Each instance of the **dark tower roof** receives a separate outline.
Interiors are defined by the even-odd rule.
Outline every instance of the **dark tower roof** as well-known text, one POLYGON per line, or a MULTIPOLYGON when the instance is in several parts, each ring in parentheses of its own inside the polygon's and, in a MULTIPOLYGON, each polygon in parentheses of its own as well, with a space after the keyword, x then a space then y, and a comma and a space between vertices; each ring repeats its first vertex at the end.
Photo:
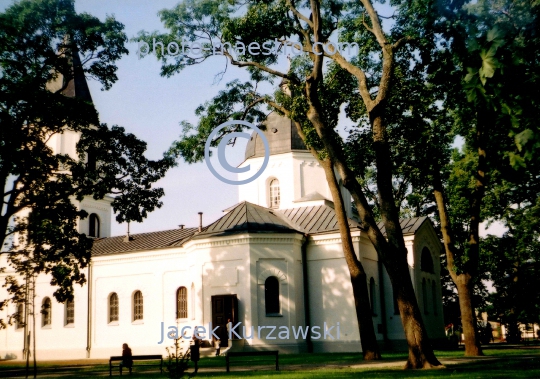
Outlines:
POLYGON ((81 61, 79 55, 77 51, 73 51, 72 56, 72 62, 73 78, 69 82, 66 88, 62 92, 65 96, 70 97, 75 97, 89 102, 93 102, 83 69, 81 61))
MULTIPOLYGON (((83 68, 81 60, 77 51, 72 51, 70 60, 72 72, 72 77, 67 84, 66 88, 61 93, 67 97, 78 98, 88 102, 93 103, 83 68)), ((47 84, 48 89, 53 92, 55 92, 64 87, 66 79, 60 72, 55 79, 47 84)))
MULTIPOLYGON (((285 153, 293 151, 308 151, 297 131, 296 128, 291 120, 274 112, 269 114, 265 123, 267 129, 263 132, 268 141, 270 150, 270 155, 285 153)), ((264 145, 261 139, 257 133, 253 132, 250 140, 247 145, 245 155, 246 160, 253 157, 260 157, 264 156, 264 145)))

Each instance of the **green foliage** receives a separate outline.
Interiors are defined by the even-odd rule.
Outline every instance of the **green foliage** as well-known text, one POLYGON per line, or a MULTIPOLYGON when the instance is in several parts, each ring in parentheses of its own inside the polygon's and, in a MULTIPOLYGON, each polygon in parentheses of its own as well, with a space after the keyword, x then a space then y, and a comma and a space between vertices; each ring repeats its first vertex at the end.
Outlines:
POLYGON ((188 363, 190 358, 189 347, 184 354, 183 348, 179 345, 185 341, 181 338, 176 338, 172 347, 167 347, 166 349, 168 356, 165 362, 165 366, 169 379, 178 379, 183 378, 188 367, 188 363))
MULTIPOLYGON (((151 187, 174 163, 173 159, 149 160, 144 156, 146 144, 119 127, 100 126, 96 110, 87 97, 68 97, 63 94, 74 75, 87 75, 97 80, 108 90, 117 79, 115 61, 128 52, 124 46, 127 39, 123 31, 123 25, 110 16, 103 22, 91 15, 74 13, 73 1, 65 0, 18 1, 0 15, 0 180, 3 184, 4 205, 0 217, 0 230, 3 248, 7 251, 7 262, 19 277, 32 277, 41 273, 51 274, 51 284, 58 287, 54 294, 60 303, 71 298, 74 283, 84 284, 86 278, 81 270, 89 263, 92 240, 76 229, 78 220, 87 216, 86 212, 78 208, 74 201, 90 195, 97 199, 103 199, 109 192, 114 194, 113 206, 119 221, 140 221, 151 211, 161 205, 162 189, 151 187), (70 137, 79 137, 76 152, 78 156, 55 153, 47 143, 53 137, 71 133, 70 137), (77 65, 79 56, 83 64, 77 65)), ((19 284, 16 276, 8 276, 8 292, 16 298, 25 284, 19 284)))

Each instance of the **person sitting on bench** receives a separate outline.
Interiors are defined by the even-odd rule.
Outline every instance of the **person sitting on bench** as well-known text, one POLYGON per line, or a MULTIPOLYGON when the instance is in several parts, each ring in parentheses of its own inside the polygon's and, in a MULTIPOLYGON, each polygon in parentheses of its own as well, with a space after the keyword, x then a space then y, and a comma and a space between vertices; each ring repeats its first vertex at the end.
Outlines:
POLYGON ((129 373, 131 376, 132 372, 133 361, 132 358, 132 352, 127 343, 122 344, 122 355, 123 359, 120 363, 119 368, 120 366, 120 375, 122 375, 122 368, 125 367, 129 369, 129 373))

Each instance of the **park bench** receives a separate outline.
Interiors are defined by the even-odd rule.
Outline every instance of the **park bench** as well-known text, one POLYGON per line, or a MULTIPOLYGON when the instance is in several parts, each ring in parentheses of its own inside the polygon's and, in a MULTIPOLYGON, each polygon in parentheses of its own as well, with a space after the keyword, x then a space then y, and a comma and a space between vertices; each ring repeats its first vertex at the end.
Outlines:
MULTIPOLYGON (((159 361, 159 364, 161 373, 163 373, 163 359, 162 355, 134 355, 133 354, 132 359, 133 362, 138 361, 159 361)), ((111 356, 109 361, 110 371, 110 376, 112 376, 112 367, 113 369, 112 363, 115 361, 123 361, 124 358, 121 356, 111 356)), ((141 365, 136 365, 139 366, 153 366, 158 364, 156 363, 149 363, 141 365)))
MULTIPOLYGON (((231 364, 230 358, 239 357, 245 357, 268 356, 274 356, 275 358, 271 360, 274 361, 275 360, 276 371, 279 371, 278 356, 278 351, 252 351, 248 352, 228 352, 226 355, 226 364, 227 372, 230 372, 230 362, 231 364)), ((243 362, 249 362, 256 363, 261 362, 261 360, 245 360, 240 360, 243 362)), ((262 360, 263 362, 268 360, 262 360)), ((240 362, 236 360, 233 361, 240 362)))

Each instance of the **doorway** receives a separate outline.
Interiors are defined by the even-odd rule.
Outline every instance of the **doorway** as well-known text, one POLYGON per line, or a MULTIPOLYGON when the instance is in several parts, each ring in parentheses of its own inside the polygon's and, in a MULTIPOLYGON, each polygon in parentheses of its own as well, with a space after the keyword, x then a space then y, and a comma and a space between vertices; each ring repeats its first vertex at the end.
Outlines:
POLYGON ((220 295, 212 296, 212 322, 213 328, 219 326, 215 334, 219 336, 221 343, 221 348, 228 347, 228 340, 227 325, 229 318, 234 326, 238 321, 238 303, 237 294, 232 295, 220 295))

